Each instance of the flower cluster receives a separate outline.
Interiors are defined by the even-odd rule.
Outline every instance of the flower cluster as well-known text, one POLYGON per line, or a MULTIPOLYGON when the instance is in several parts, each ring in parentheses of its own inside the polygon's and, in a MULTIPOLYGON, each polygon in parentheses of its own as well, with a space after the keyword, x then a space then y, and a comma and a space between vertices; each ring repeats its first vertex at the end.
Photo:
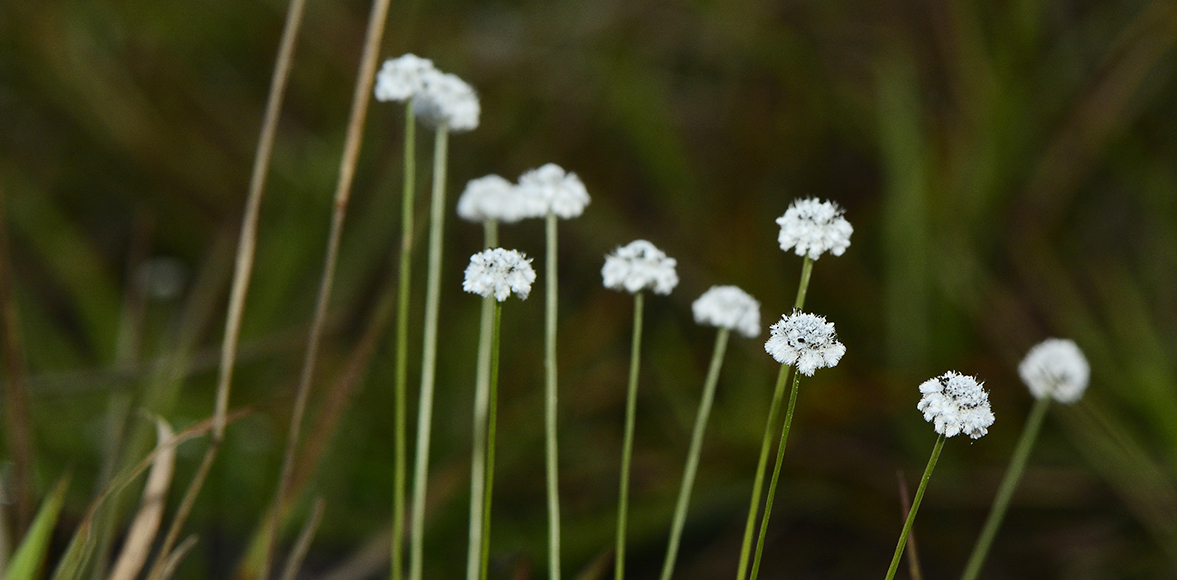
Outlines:
POLYGON ((1061 403, 1069 404, 1078 401, 1084 393, 1089 381, 1090 367, 1082 352, 1072 340, 1051 338, 1044 341, 1031 349, 1019 366, 1019 375, 1034 397, 1039 399, 1050 397, 1061 403))
POLYGON ((798 311, 794 311, 770 327, 770 337, 765 344, 765 349, 778 363, 795 366, 798 372, 811 377, 817 368, 836 366, 847 349, 837 339, 834 325, 821 316, 798 311))
POLYGON ((807 256, 815 261, 823 252, 829 252, 836 256, 841 256, 849 245, 853 228, 843 216, 843 211, 837 204, 828 201, 822 202, 811 198, 794 201, 783 216, 775 221, 781 228, 778 239, 781 249, 787 251, 792 248, 798 256, 807 256))
POLYGON ((590 198, 584 185, 575 173, 568 173, 558 165, 550 163, 524 173, 519 179, 519 186, 524 193, 535 200, 540 210, 538 215, 553 214, 563 219, 578 217, 590 202, 590 198))
POLYGON ((607 255, 602 270, 605 288, 623 289, 631 293, 636 293, 644 289, 651 289, 656 293, 665 295, 670 293, 678 283, 678 277, 675 269, 677 260, 669 257, 647 240, 637 240, 617 249, 614 254, 607 255))
POLYGON ((474 254, 465 272, 463 290, 486 297, 493 295, 497 301, 502 302, 513 292, 521 299, 526 299, 537 276, 529 263, 532 261, 519 252, 500 248, 493 248, 474 254))
POLYGON ((374 90, 376 100, 403 102, 411 99, 417 119, 431 126, 444 126, 455 132, 468 131, 478 127, 480 114, 480 104, 476 93, 471 86, 455 75, 442 72, 435 68, 431 60, 418 57, 412 54, 406 54, 394 59, 386 60, 377 74, 374 90))
POLYGON ((916 408, 923 412, 925 420, 933 423, 936 432, 949 437, 964 433, 975 440, 986 434, 994 419, 988 399, 988 394, 974 377, 966 376, 950 370, 943 375, 927 380, 919 386, 922 397, 916 408))
POLYGON ((536 217, 543 210, 535 198, 523 194, 518 187, 504 178, 494 174, 469 181, 457 204, 457 212, 460 217, 469 221, 479 222, 491 220, 507 223, 514 223, 526 218, 536 217))
POLYGON ((704 324, 736 331, 750 338, 757 336, 760 331, 760 303, 737 286, 713 286, 692 303, 692 309, 695 321, 700 324, 704 324))
POLYGON ((374 89, 374 96, 379 101, 405 102, 423 91, 426 77, 438 73, 430 59, 425 59, 409 53, 397 58, 386 60, 377 74, 374 89))

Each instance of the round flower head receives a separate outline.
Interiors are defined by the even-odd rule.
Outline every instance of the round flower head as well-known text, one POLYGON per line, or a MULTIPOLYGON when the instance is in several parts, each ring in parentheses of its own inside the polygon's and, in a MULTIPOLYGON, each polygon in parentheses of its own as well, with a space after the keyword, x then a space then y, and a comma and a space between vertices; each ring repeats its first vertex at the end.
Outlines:
POLYGON ((757 336, 760 331, 760 304, 754 298, 736 286, 713 286, 691 304, 695 320, 698 324, 704 324, 736 331, 749 338, 757 336))
POLYGON ((1050 397, 1061 403, 1069 404, 1079 401, 1087 387, 1090 374, 1090 367, 1082 352, 1072 340, 1051 338, 1046 340, 1032 348, 1018 367, 1020 377, 1028 387, 1034 397, 1039 399, 1050 397))
POLYGON ((465 272, 463 290, 486 297, 493 295, 497 301, 502 302, 513 292, 521 299, 526 299, 536 278, 536 274, 530 265, 531 260, 515 250, 507 250, 500 248, 493 248, 474 254, 465 272))
POLYGON ((807 256, 815 261, 823 252, 829 252, 836 256, 841 256, 850 244, 850 239, 853 229, 849 222, 843 218, 843 211, 837 204, 828 201, 820 202, 814 198, 793 201, 783 216, 775 221, 782 227, 778 239, 781 249, 787 251, 793 248, 798 256, 807 256))
POLYGON ((770 327, 770 337, 765 344, 765 350, 779 363, 796 366, 798 372, 811 377, 817 368, 834 367, 845 353, 845 346, 837 340, 833 323, 828 323, 824 317, 795 310, 770 327))
POLYGON ((472 87, 455 75, 434 70, 423 73, 423 88, 413 96, 414 113, 422 122, 435 127, 445 125, 450 131, 459 132, 468 131, 478 127, 480 114, 480 105, 477 95, 472 87))
POLYGON ((377 73, 374 91, 375 98, 379 101, 405 102, 423 90, 424 86, 424 77, 436 72, 431 60, 418 57, 409 53, 395 59, 389 59, 384 62, 381 69, 377 73))
POLYGON ((500 176, 494 174, 469 181, 457 204, 457 212, 460 217, 469 221, 479 222, 491 220, 507 223, 513 223, 538 213, 537 204, 534 199, 522 194, 515 185, 500 176))
POLYGON ((590 202, 590 198, 582 181, 573 173, 568 173, 559 165, 548 163, 538 168, 526 172, 519 177, 519 186, 528 196, 537 200, 539 211, 534 217, 541 217, 549 213, 564 219, 576 218, 583 213, 584 209, 590 202))
POLYGON ((950 437, 963 433, 974 439, 979 438, 987 433, 994 420, 986 392, 975 378, 950 371, 941 376, 927 380, 918 387, 923 396, 917 406, 927 422, 932 422, 937 433, 950 437))
POLYGON ((607 255, 602 270, 605 288, 623 289, 631 293, 636 293, 644 289, 651 289, 656 293, 665 295, 670 293, 679 281, 675 270, 676 260, 669 257, 647 240, 637 240, 617 249, 614 254, 607 255))

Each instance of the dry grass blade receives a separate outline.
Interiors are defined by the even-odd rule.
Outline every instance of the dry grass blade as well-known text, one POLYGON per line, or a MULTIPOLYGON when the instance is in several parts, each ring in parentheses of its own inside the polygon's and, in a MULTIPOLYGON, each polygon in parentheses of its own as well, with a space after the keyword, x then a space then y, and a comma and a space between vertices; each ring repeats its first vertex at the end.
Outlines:
POLYGON ((316 532, 321 519, 325 503, 321 497, 316 500, 311 516, 305 525, 292 551, 287 560, 281 580, 295 580, 297 575, 316 532))
POLYGON ((164 565, 161 576, 161 580, 168 580, 173 576, 176 569, 181 561, 196 543, 198 538, 194 535, 191 535, 184 540, 173 552, 167 559, 164 565))
MULTIPOLYGON (((914 528, 909 534, 906 549, 910 570, 912 580, 923 580, 922 569, 919 560, 914 528)), ((911 509, 911 505, 909 492, 902 470, 896 472, 898 483, 898 488, 902 509, 901 518, 905 518, 911 509)))
MULTIPOLYGON (((167 494, 173 476, 176 453, 175 447, 164 447, 156 455, 144 489, 139 511, 132 522, 121 552, 109 576, 109 580, 134 580, 145 564, 161 522, 167 494)), ((173 432, 169 424, 161 418, 156 418, 156 423, 158 438, 161 445, 173 438, 173 432)))

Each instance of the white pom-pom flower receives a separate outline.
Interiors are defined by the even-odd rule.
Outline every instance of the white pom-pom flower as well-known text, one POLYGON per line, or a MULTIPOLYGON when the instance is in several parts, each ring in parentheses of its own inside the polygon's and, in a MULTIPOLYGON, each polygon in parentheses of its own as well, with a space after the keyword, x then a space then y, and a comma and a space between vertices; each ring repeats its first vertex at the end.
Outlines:
POLYGON ((519 179, 519 186, 525 194, 535 199, 540 210, 534 217, 540 217, 551 213, 563 219, 568 219, 580 216, 591 200, 583 183, 575 173, 566 172, 560 165, 549 163, 536 169, 530 170, 521 175, 519 179))
POLYGON ((469 181, 457 204, 457 212, 460 217, 469 221, 479 222, 491 220, 507 223, 513 223, 535 215, 540 211, 537 201, 532 197, 522 194, 515 185, 500 176, 494 174, 469 181))
POLYGON ((1031 349, 1018 367, 1019 375, 1034 397, 1039 399, 1050 397, 1061 403, 1069 404, 1078 401, 1086 390, 1090 375, 1090 367, 1084 355, 1077 345, 1071 340, 1052 338, 1044 341, 1031 349))
POLYGON ((994 419, 986 392, 976 378, 949 371, 943 375, 927 380, 919 386, 922 397, 916 408, 923 412, 924 420, 933 423, 935 432, 950 437, 963 433, 976 440, 986 434, 994 419))
POLYGON ((665 295, 670 293, 679 281, 676 271, 676 260, 669 257, 647 240, 637 240, 617 249, 614 254, 607 255, 601 272, 604 280, 604 287, 612 289, 625 290, 631 293, 636 293, 644 289, 651 289, 656 293, 665 295))
POLYGON ((493 248, 474 254, 465 272, 463 291, 477 294, 485 297, 493 295, 497 301, 502 302, 513 292, 521 299, 526 299, 537 276, 529 263, 532 261, 519 252, 500 248, 493 248))
POLYGON ((778 239, 781 249, 786 251, 793 249, 798 256, 807 256, 814 261, 827 251, 836 256, 841 256, 849 246, 853 228, 843 216, 843 210, 835 203, 828 201, 822 202, 814 198, 793 201, 783 216, 775 221, 781 228, 778 239))
POLYGON ((821 316, 798 311, 794 311, 770 327, 770 337, 765 344, 765 349, 778 363, 795 366, 798 371, 811 377, 817 368, 834 367, 846 352, 845 346, 837 340, 834 325, 821 316))
POLYGON ((454 132, 470 131, 478 127, 480 115, 480 104, 477 94, 471 86, 455 75, 436 71, 427 71, 423 76, 423 88, 412 97, 413 101, 414 113, 422 123, 436 127, 444 126, 454 132))
POLYGON ((423 90, 425 77, 436 72, 432 61, 408 53, 397 58, 386 60, 383 64, 381 70, 377 72, 374 90, 374 96, 379 101, 405 102, 423 90))
POLYGON ((735 331, 749 338, 757 336, 760 331, 760 303, 737 286, 713 286, 692 303, 692 309, 695 321, 700 324, 704 324, 735 331))

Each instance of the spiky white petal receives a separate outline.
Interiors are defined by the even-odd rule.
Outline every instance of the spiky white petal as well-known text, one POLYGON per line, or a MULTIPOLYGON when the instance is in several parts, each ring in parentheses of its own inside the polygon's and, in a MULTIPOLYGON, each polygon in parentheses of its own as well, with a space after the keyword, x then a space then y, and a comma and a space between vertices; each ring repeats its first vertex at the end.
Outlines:
POLYGON ((834 325, 821 316, 798 311, 794 311, 770 327, 770 337, 765 344, 766 351, 780 363, 795 366, 798 371, 811 377, 817 368, 834 367, 845 353, 845 346, 837 340, 834 325))
POLYGON ((749 338, 757 336, 760 331, 760 303, 737 286, 712 286, 691 305, 696 323, 734 330, 749 338))
POLYGON ((659 294, 668 295, 679 282, 675 268, 677 262, 646 240, 637 240, 623 247, 619 247, 613 254, 607 255, 601 272, 604 280, 604 287, 612 289, 625 290, 631 293, 636 293, 644 289, 650 289, 659 294))
POLYGON ((1090 367, 1083 353, 1073 341, 1065 339, 1050 338, 1033 347, 1020 364, 1018 370, 1021 378, 1035 398, 1051 397, 1061 403, 1069 404, 1078 401, 1083 395, 1088 385, 1090 374, 1090 367))
POLYGON ((479 222, 491 220, 507 223, 513 223, 536 214, 539 210, 536 200, 521 193, 515 185, 500 176, 493 174, 469 181, 457 204, 457 212, 460 217, 469 221, 479 222))
POLYGON ((486 297, 493 295, 497 301, 502 302, 513 292, 521 299, 526 299, 537 276, 530 264, 531 260, 521 253, 514 250, 507 250, 500 248, 492 248, 473 255, 465 272, 463 290, 486 297))
POLYGON ((853 228, 843 216, 843 210, 834 202, 811 199, 794 200, 783 216, 775 221, 781 228, 778 239, 781 249, 787 251, 792 248, 798 256, 807 256, 814 261, 827 251, 836 256, 841 256, 849 246, 853 228))
POLYGON ((548 163, 536 169, 530 170, 521 175, 519 179, 519 186, 524 193, 538 201, 541 211, 533 217, 541 217, 551 213, 562 219, 576 218, 583 213, 584 209, 590 202, 590 198, 583 183, 575 173, 567 172, 561 167, 553 163, 548 163))
POLYGON ((410 52, 397 58, 386 60, 383 64, 381 70, 377 72, 374 90, 374 96, 379 101, 405 102, 423 90, 425 76, 437 72, 431 60, 418 57, 410 52))
POLYGON ((477 128, 480 116, 480 104, 477 94, 471 86, 455 75, 434 70, 422 74, 423 88, 412 96, 414 113, 421 122, 434 127, 444 126, 453 132, 463 132, 477 128))
POLYGON ((926 421, 932 422, 937 433, 950 437, 963 433, 974 439, 979 438, 987 433, 994 420, 987 394, 982 385, 976 378, 949 371, 943 375, 927 380, 919 386, 922 397, 916 408, 922 412, 926 421))

